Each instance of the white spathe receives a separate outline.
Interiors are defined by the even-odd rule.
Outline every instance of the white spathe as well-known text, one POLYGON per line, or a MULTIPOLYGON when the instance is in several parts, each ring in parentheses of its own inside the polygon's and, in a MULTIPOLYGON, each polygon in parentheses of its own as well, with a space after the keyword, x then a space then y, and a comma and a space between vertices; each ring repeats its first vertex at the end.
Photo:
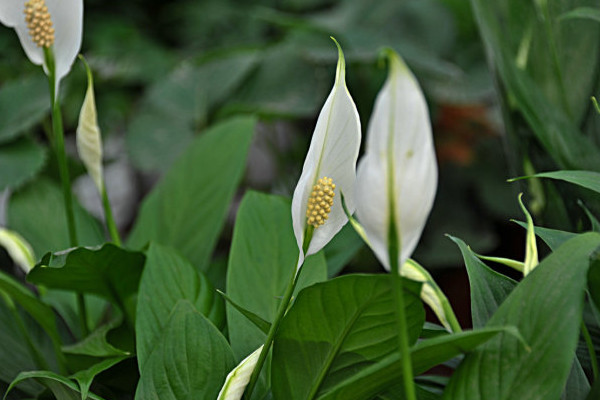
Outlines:
POLYGON ((0 227, 0 247, 4 247, 15 264, 19 266, 26 274, 32 269, 35 264, 35 256, 31 245, 20 235, 16 232, 0 227))
POLYGON ((357 216, 365 231, 374 252, 386 269, 390 271, 389 248, 389 228, 393 215, 398 239, 398 265, 402 267, 416 247, 433 204, 437 187, 438 172, 427 105, 421 90, 414 76, 400 57, 395 52, 388 50, 390 72, 387 79, 377 98, 368 128, 366 152, 358 167, 356 192, 357 216))
POLYGON ((299 269, 305 257, 322 249, 348 221, 341 204, 340 192, 344 193, 346 204, 351 213, 355 211, 354 188, 356 180, 356 166, 361 138, 360 120, 356 107, 346 86, 345 79, 345 62, 343 52, 337 43, 339 55, 335 81, 333 88, 320 112, 304 164, 300 178, 293 194, 292 207, 292 216, 294 232, 300 252, 298 267, 299 269), (324 224, 314 229, 312 238, 305 254, 303 254, 304 237, 307 224, 306 212, 309 198, 313 187, 317 180, 325 176, 332 179, 336 186, 334 200, 328 218, 324 224))
POLYGON ((261 352, 264 346, 261 346, 248 356, 227 375, 225 382, 216 400, 240 400, 245 389, 248 384, 261 352))
POLYGON ((102 146, 101 135, 97 120, 97 115, 92 74, 87 64, 85 64, 88 77, 88 85, 86 93, 79 117, 79 121, 76 134, 76 141, 78 153, 86 168, 90 176, 94 182, 101 196, 104 190, 102 160, 102 146))
MULTIPOLYGON (((50 14, 54 29, 54 43, 52 47, 55 59, 56 79, 56 89, 58 89, 60 80, 67 75, 81 47, 83 22, 83 0, 44 0, 50 14)), ((42 47, 38 47, 30 37, 24 13, 26 0, 0 0, 0 22, 6 26, 14 28, 19 38, 24 51, 33 64, 44 66, 44 71, 48 72, 47 67, 44 62, 44 52, 42 47)))

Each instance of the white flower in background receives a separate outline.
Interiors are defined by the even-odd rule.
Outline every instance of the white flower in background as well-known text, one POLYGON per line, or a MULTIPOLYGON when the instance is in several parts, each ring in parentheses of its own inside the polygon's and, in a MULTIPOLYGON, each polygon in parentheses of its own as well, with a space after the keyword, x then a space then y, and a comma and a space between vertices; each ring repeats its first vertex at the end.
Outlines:
POLYGON ((319 115, 300 178, 294 192, 292 204, 292 216, 294 232, 300 252, 298 267, 299 269, 305 257, 318 251, 326 245, 348 220, 342 208, 339 198, 340 191, 345 194, 347 206, 351 213, 355 210, 354 191, 356 176, 356 162, 359 150, 361 137, 360 122, 358 112, 345 84, 345 62, 343 53, 337 41, 339 55, 334 86, 319 115))
POLYGON ((29 59, 36 65, 43 65, 45 72, 49 73, 47 62, 45 55, 45 49, 51 49, 54 56, 56 83, 55 88, 57 92, 60 81, 69 71, 81 47, 83 18, 83 0, 0 0, 0 22, 6 26, 14 28, 20 40, 22 46, 29 59))
POLYGON ((20 235, 13 231, 0 227, 0 246, 5 248, 12 260, 26 273, 35 265, 35 258, 33 250, 29 243, 20 235))
POLYGON ((95 102, 94 90, 92 72, 82 56, 88 78, 88 85, 86 93, 79 117, 79 121, 76 134, 76 141, 78 153, 101 196, 104 190, 102 159, 102 146, 101 135, 97 120, 97 114, 95 102))
POLYGON ((356 198, 357 216, 364 229, 373 250, 378 258, 388 271, 392 267, 389 258, 390 247, 395 246, 398 250, 397 265, 402 266, 414 251, 432 207, 437 187, 437 166, 427 105, 421 90, 415 78, 404 62, 395 52, 388 50, 389 72, 387 80, 377 97, 371 119, 368 127, 366 152, 359 164, 357 176, 356 198), (390 238, 396 239, 396 243, 390 243, 390 238), (395 228, 395 232, 391 235, 391 228, 395 228))
POLYGON ((255 367, 263 347, 261 346, 247 357, 227 375, 225 382, 216 400, 240 400, 249 381, 252 373, 255 367))

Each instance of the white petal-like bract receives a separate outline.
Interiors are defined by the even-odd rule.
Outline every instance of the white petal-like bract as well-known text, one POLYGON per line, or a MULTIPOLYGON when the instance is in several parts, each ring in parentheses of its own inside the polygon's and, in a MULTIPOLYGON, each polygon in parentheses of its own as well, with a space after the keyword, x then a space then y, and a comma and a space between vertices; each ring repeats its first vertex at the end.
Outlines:
POLYGON ((317 252, 326 245, 348 220, 341 206, 340 192, 344 192, 347 208, 354 213, 355 205, 354 196, 356 176, 356 162, 359 150, 361 137, 360 122, 356 107, 345 84, 345 62, 343 53, 337 42, 339 53, 335 83, 319 115, 299 181, 295 189, 292 202, 292 210, 293 228, 300 252, 299 268, 302 264, 304 257, 317 252), (313 187, 319 179, 325 177, 330 178, 335 186, 332 206, 327 218, 323 224, 315 228, 309 245, 304 255, 303 247, 307 225, 307 208, 313 187))
POLYGON ((92 74, 87 64, 85 64, 88 77, 88 86, 82 107, 80 113, 76 136, 76 141, 78 153, 101 196, 104 189, 102 163, 102 146, 101 135, 97 120, 97 115, 92 74))
POLYGON ((225 382, 216 400, 240 400, 245 389, 248 384, 263 347, 261 346, 247 357, 227 375, 225 382))
MULTIPOLYGON (((54 43, 52 47, 55 61, 56 83, 57 89, 61 79, 69 72, 76 57, 80 50, 82 37, 83 21, 83 0, 45 0, 54 28, 54 43)), ((36 65, 44 65, 44 71, 49 72, 45 64, 43 48, 34 43, 29 33, 29 29, 25 20, 24 10, 27 0, 0 0, 0 22, 6 26, 14 28, 20 40, 22 46, 29 59, 36 65)))
POLYGON ((427 105, 421 90, 414 76, 397 54, 389 49, 390 71, 387 79, 377 98, 368 128, 366 153, 359 163, 356 189, 357 216, 364 228, 373 250, 386 269, 390 270, 389 250, 390 246, 389 240, 392 217, 395 224, 398 250, 398 265, 402 266, 412 253, 417 244, 434 201, 437 185, 437 166, 427 105))
POLYGON ((13 231, 0 227, 0 246, 5 248, 12 260, 26 273, 35 265, 35 258, 33 250, 30 244, 19 234, 13 231))

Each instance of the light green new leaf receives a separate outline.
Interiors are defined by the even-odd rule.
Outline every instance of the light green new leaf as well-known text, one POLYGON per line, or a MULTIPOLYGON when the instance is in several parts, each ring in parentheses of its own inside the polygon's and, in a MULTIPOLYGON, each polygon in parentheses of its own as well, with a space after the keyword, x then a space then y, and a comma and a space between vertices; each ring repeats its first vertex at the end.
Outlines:
POLYGON ((230 202, 242 176, 246 162, 247 151, 254 132, 255 119, 248 117, 237 117, 218 124, 196 139, 175 163, 143 203, 137 220, 129 238, 129 245, 134 248, 140 248, 152 241, 175 248, 199 270, 204 271, 208 268, 209 260, 225 220, 230 202))
MULTIPOLYGON (((325 282, 316 284, 302 291, 282 322, 274 341, 272 368, 272 388, 274 398, 295 400, 300 399, 312 399, 327 392, 338 384, 374 364, 397 350, 397 327, 395 305, 390 275, 347 275, 325 282)), ((411 345, 417 340, 424 321, 424 310, 419 297, 420 284, 405 280, 405 303, 407 326, 411 345)))
POLYGON ((17 188, 33 178, 40 170, 43 166, 46 160, 46 149, 27 137, 24 137, 14 142, 0 146, 0 192, 8 187, 13 188, 17 188))
MULTIPOLYGON (((232 242, 227 273, 227 295, 234 301, 267 322, 272 322, 276 314, 280 301, 291 278, 296 271, 296 263, 298 259, 298 249, 293 233, 289 200, 276 196, 250 191, 244 197, 238 211, 232 242)), ((231 305, 227 303, 227 316, 230 342, 237 360, 241 360, 266 341, 266 334, 231 305)), ((322 252, 307 259, 296 288, 296 293, 303 288, 317 282, 326 280, 327 268, 322 252)))
POLYGON ((468 354, 453 375, 445 391, 444 398, 456 400, 467 399, 471 400, 484 399, 488 400, 521 398, 529 400, 559 398, 563 390, 573 363, 575 350, 579 336, 585 286, 590 254, 600 245, 600 234, 588 233, 569 240, 539 264, 512 292, 500 306, 487 323, 487 327, 515 325, 532 350, 526 351, 517 339, 502 333, 475 351, 468 354))
POLYGON ((208 319, 198 312, 189 301, 182 300, 175 307, 165 326, 163 333, 143 367, 135 396, 135 400, 170 400, 193 399, 212 399, 216 398, 227 375, 235 365, 233 355, 227 341, 208 319))
POLYGON ((139 370, 143 370, 146 361, 161 338, 162 332, 173 309, 180 300, 188 300, 195 310, 203 314, 218 328, 223 328, 225 320, 223 301, 205 276, 199 272, 186 260, 171 248, 151 242, 147 255, 147 259, 140 283, 139 290, 136 317, 136 346, 139 370))

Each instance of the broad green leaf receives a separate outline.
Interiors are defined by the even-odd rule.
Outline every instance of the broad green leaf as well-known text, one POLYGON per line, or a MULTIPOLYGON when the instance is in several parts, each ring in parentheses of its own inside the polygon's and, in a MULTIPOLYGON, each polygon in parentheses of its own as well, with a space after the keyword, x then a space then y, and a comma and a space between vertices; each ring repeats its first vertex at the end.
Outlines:
POLYGON ((172 311, 180 300, 188 300, 195 310, 206 316, 217 328, 223 328, 225 320, 223 301, 204 275, 196 270, 191 264, 171 248, 151 242, 147 255, 146 263, 139 288, 136 318, 136 346, 139 369, 143 370, 145 364, 153 349, 160 340, 163 330, 172 311))
POLYGON ((515 325, 532 350, 525 351, 517 339, 502 333, 475 351, 468 354, 453 375, 445 393, 445 398, 460 400, 525 398, 530 400, 556 398, 561 395, 571 369, 580 328, 583 300, 590 255, 600 244, 600 234, 588 233, 569 240, 540 263, 536 269, 523 279, 501 305, 485 326, 490 327, 515 325))
MULTIPOLYGON (((14 193, 10 196, 7 212, 7 226, 22 235, 32 246, 36 254, 41 255, 50 251, 54 252, 61 251, 70 247, 65 214, 61 189, 54 183, 44 178, 40 178, 30 183, 14 193)), ((80 246, 88 246, 99 245, 105 241, 103 230, 97 221, 75 202, 74 207, 76 224, 79 242, 80 246)))
POLYGON ((43 166, 46 159, 46 149, 29 138, 22 138, 16 141, 0 146, 0 192, 8 187, 13 188, 17 188, 35 176, 43 166))
POLYGON ((163 79, 158 80, 148 91, 140 108, 131 123, 126 136, 128 151, 135 165, 145 170, 164 171, 165 167, 171 165, 193 140, 195 131, 206 124, 210 112, 234 90, 248 73, 257 61, 256 51, 243 50, 209 58, 200 62, 184 61, 163 79))
POLYGON ((103 400, 102 398, 91 393, 90 393, 84 398, 81 396, 78 385, 69 379, 50 371, 32 371, 30 372, 22 372, 12 382, 6 392, 5 397, 16 385, 25 380, 34 379, 48 388, 54 395, 57 400, 83 400, 87 399, 98 400, 103 400))
POLYGON ((4 84, 0 90, 0 126, 0 144, 11 140, 31 127, 42 119, 47 113, 50 107, 50 99, 47 80, 40 74, 34 77, 11 82, 4 84))
POLYGON ((60 362, 64 363, 64 359, 60 351, 61 341, 57 328, 54 312, 50 307, 43 303, 28 290, 7 274, 0 272, 0 291, 10 297, 13 301, 21 306, 44 330, 51 340, 56 353, 61 355, 60 362))
MULTIPOLYGON (((458 355, 471 351, 492 338, 502 332, 519 337, 518 331, 513 327, 501 327, 497 328, 485 328, 477 330, 444 335, 439 337, 422 341, 411 348, 411 356, 414 374, 418 375, 437 365, 458 355)), ((378 362, 369 366, 358 373, 350 376, 323 395, 318 398, 321 400, 360 400, 372 397, 392 386, 402 379, 401 355, 397 352, 387 356, 378 362)))
POLYGON ((144 201, 129 239, 129 245, 134 248, 141 248, 151 241, 174 247, 199 270, 204 271, 208 268, 209 260, 222 228, 231 200, 243 173, 248 148, 254 131, 255 119, 248 117, 237 117, 216 125, 194 141, 172 167, 144 201))
POLYGON ((580 18, 584 19, 588 19, 600 22, 600 9, 596 8, 586 7, 579 7, 563 14, 558 18, 561 19, 580 18))
POLYGON ((470 287, 472 322, 474 328, 478 328, 483 327, 501 304, 517 285, 516 281, 491 269, 480 260, 473 252, 462 240, 450 236, 450 239, 454 241, 459 247, 462 254, 469 277, 470 287))
POLYGON ((350 224, 346 224, 330 242, 325 246, 324 251, 327 262, 328 271, 328 275, 330 278, 336 276, 348 263, 363 246, 363 241, 350 224))
POLYGON ((81 400, 85 400, 88 396, 89 390, 95 376, 104 371, 110 368, 120 362, 129 357, 130 356, 118 356, 120 357, 109 358, 102 361, 98 363, 83 371, 79 371, 73 375, 73 379, 77 380, 81 394, 81 400))
MULTIPOLYGON (((280 301, 291 278, 296 271, 296 263, 298 259, 298 249, 292 228, 291 209, 289 200, 276 196, 249 191, 244 197, 238 211, 232 241, 227 274, 227 295, 236 303, 268 322, 272 322, 276 314, 280 301)), ((231 305, 227 304, 227 316, 230 342, 236 357, 239 361, 265 342, 266 335, 231 305)), ((309 285, 326 279, 327 267, 322 252, 309 257, 302 268, 296 292, 309 285)))
MULTIPOLYGON (((274 340, 271 382, 274 398, 289 399, 312 399, 324 394, 341 382, 359 373, 397 350, 397 327, 395 305, 390 275, 347 275, 323 283, 319 283, 303 290, 283 320, 274 340)), ((405 306, 410 345, 417 340, 424 321, 424 310, 419 297, 420 284, 405 280, 405 306)))
POLYGON ((150 400, 215 399, 229 371, 235 367, 234 357, 227 341, 208 319, 198 312, 190 302, 182 300, 175 307, 165 326, 162 336, 155 346, 143 368, 135 396, 135 400, 150 400))
POLYGON ((512 180, 535 178, 547 178, 565 181, 595 191, 596 193, 600 193, 600 173, 591 171, 581 170, 557 170, 559 171, 546 172, 524 177, 514 179, 512 180))
POLYGON ((124 350, 117 348, 108 342, 107 335, 110 331, 122 323, 122 318, 118 318, 97 328, 81 341, 64 347, 62 349, 64 353, 98 357, 120 357, 129 355, 130 353, 124 350))
POLYGON ((123 249, 111 243, 107 243, 98 249, 91 249, 80 247, 61 253, 48 253, 42 259, 30 272, 27 277, 30 282, 50 288, 67 290, 98 295, 114 303, 127 313, 126 304, 126 299, 137 291, 140 278, 146 257, 142 253, 123 249))
MULTIPOLYGON (((563 231, 541 227, 534 227, 536 235, 546 243, 551 250, 554 250, 567 241, 577 236, 578 234, 570 232, 563 231)), ((527 230, 527 224, 523 222, 517 221, 513 221, 515 222, 527 230)))

